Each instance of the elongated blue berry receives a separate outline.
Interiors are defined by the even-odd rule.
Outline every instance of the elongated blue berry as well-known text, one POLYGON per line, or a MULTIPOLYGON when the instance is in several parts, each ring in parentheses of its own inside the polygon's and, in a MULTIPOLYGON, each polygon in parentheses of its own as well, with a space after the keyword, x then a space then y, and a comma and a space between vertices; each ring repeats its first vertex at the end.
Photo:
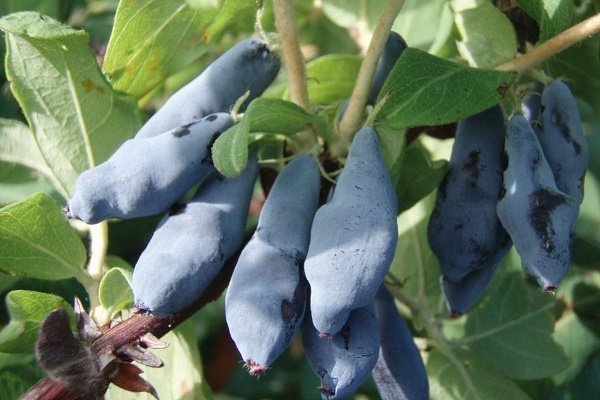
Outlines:
POLYGON ((570 264, 571 235, 578 211, 578 202, 572 197, 558 190, 552 171, 536 135, 525 117, 521 115, 513 115, 509 121, 505 145, 508 158, 508 166, 504 173, 505 194, 497 205, 497 213, 504 227, 510 235, 526 271, 536 277, 541 287, 548 291, 554 290, 567 272, 570 264))
POLYGON ((160 318, 167 317, 187 306, 199 297, 219 272, 228 258, 239 249, 242 243, 249 204, 258 170, 257 160, 252 158, 241 175, 235 178, 224 178, 215 172, 200 188, 196 195, 188 203, 176 204, 160 222, 150 241, 135 265, 132 282, 135 306, 147 311, 160 318))
POLYGON ((345 398, 353 394, 360 385, 366 380, 373 369, 378 358, 380 341, 374 308, 372 304, 352 311, 342 329, 330 338, 319 334, 307 317, 303 327, 302 341, 306 357, 310 367, 321 379, 320 391, 322 399, 331 400, 345 398))
POLYGON ((251 374, 261 375, 287 347, 294 334, 302 323, 307 302, 308 284, 305 279, 303 263, 308 249, 311 223, 318 204, 320 181, 320 174, 314 158, 308 155, 297 158, 285 166, 276 179, 263 207, 255 234, 241 253, 230 282, 226 297, 226 318, 230 333, 251 374))
POLYGON ((204 70, 199 76, 173 94, 161 108, 152 116, 136 134, 136 138, 140 138, 154 136, 181 125, 185 125, 210 114, 221 112, 229 112, 236 101, 248 91, 251 93, 244 103, 244 108, 253 99, 260 96, 276 77, 279 71, 280 63, 277 57, 263 40, 255 38, 250 38, 242 41, 224 53, 204 70))
POLYGON ((66 216, 79 219, 87 223, 93 224, 108 218, 133 218, 163 213, 178 200, 195 184, 203 179, 214 170, 210 154, 210 148, 215 138, 232 125, 233 121, 229 114, 222 113, 211 115, 193 123, 176 128, 154 137, 142 139, 132 139, 124 142, 107 161, 82 173, 75 182, 74 196, 68 201, 66 216))
POLYGON ((394 257, 398 234, 396 222, 397 208, 397 199, 380 151, 375 131, 367 125, 356 134, 345 166, 339 177, 331 201, 320 207, 315 216, 311 231, 311 239, 305 266, 305 273, 311 287, 311 309, 314 326, 320 333, 332 335, 342 329, 351 311, 372 303, 394 257))
POLYGON ((379 329, 379 335, 381 339, 381 345, 377 362, 372 372, 373 377, 382 400, 429 400, 429 389, 427 373, 421 356, 406 323, 398 311, 393 298, 383 284, 376 295, 375 306, 379 329))
POLYGON ((579 112, 575 99, 567 86, 564 82, 557 80, 546 86, 543 92, 541 100, 541 129, 537 129, 538 138, 544 153, 545 157, 553 172, 558 189, 572 197, 580 204, 582 200, 584 179, 589 160, 588 144, 584 135, 579 112))
POLYGON ((436 204, 428 225, 428 238, 431 248, 438 258, 443 277, 442 282, 450 313, 463 313, 469 310, 484 292, 487 285, 498 265, 511 246, 510 239, 496 215, 496 206, 502 192, 502 182, 505 127, 502 111, 498 105, 459 122, 446 176, 438 188, 436 204), (461 291, 452 290, 460 285, 461 291))

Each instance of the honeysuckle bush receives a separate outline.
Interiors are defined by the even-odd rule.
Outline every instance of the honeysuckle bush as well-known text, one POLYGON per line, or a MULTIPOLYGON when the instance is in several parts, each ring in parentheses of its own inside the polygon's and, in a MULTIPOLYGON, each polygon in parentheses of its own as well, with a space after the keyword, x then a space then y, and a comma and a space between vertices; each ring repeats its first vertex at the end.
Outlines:
MULTIPOLYGON (((0 3, 0 29, 5 34, 0 48, 6 64, 0 75, 0 288, 4 305, 0 317, 0 399, 16 399, 44 376, 33 354, 41 322, 53 309, 62 308, 73 318, 74 297, 78 297, 99 326, 128 317, 132 309, 131 270, 161 216, 91 225, 66 220, 61 209, 72 194, 74 181, 81 172, 106 160, 174 92, 240 39, 257 33, 269 38, 284 56, 282 72, 265 94, 250 105, 235 128, 223 134, 213 147, 213 161, 223 175, 237 176, 247 161, 249 144, 257 149, 264 167, 279 167, 284 159, 307 149, 321 156, 323 172, 334 176, 347 149, 348 139, 367 118, 375 127, 399 202, 399 238, 395 257, 386 281, 412 331, 426 365, 432 399, 593 399, 600 390, 600 205, 600 70, 598 22, 590 33, 579 23, 600 12, 600 1, 548 0, 493 1, 481 0, 383 1, 295 0, 295 19, 276 19, 273 8, 283 1, 183 0, 77 0, 59 1, 30 0, 0 3), (435 191, 445 173, 456 122, 501 102, 506 116, 518 108, 532 82, 559 78, 567 82, 577 98, 590 150, 590 165, 585 180, 585 193, 574 238, 571 269, 555 293, 543 293, 534 280, 524 273, 514 249, 504 259, 484 297, 465 316, 450 318, 439 286, 439 263, 427 244, 427 223, 435 202, 435 191), (387 10, 402 6, 392 26, 409 45, 392 70, 374 107, 367 108, 359 101, 364 65, 376 58, 367 47, 376 42, 387 10), (299 40, 305 62, 305 77, 286 67, 299 62, 286 54, 299 40), (571 27, 578 39, 561 48, 553 45, 571 27), (338 111, 348 98, 349 103, 341 122, 338 111)), ((244 398, 316 398, 319 379, 309 370, 297 339, 261 380, 247 376, 226 330, 222 297, 205 306, 163 337, 170 347, 153 351, 165 363, 162 368, 143 367, 143 376, 163 399, 244 398)), ((106 399, 146 398, 151 395, 129 393, 110 385, 106 399)), ((379 399, 374 383, 367 381, 356 395, 357 399, 379 399)), ((257 189, 248 224, 249 232, 254 227, 262 193, 257 189)))

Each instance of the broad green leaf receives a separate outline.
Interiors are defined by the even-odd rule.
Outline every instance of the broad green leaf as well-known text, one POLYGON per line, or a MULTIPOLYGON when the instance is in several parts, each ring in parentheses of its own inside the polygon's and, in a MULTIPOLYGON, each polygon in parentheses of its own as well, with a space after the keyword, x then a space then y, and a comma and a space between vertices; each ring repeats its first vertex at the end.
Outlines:
POLYGON ((131 287, 132 269, 124 260, 114 256, 108 256, 106 262, 110 269, 103 276, 99 286, 98 293, 101 305, 108 310, 109 314, 111 315, 119 311, 129 309, 133 303, 133 295, 131 287), (122 265, 113 267, 110 265, 122 265))
POLYGON ((330 54, 320 57, 310 62, 306 65, 307 85, 310 100, 314 103, 321 104, 325 104, 349 98, 352 92, 361 62, 361 57, 353 55, 330 54))
POLYGON ((551 59, 547 64, 550 72, 553 76, 560 77, 566 80, 574 95, 583 99, 592 105, 596 119, 600 112, 600 55, 598 51, 600 47, 600 35, 595 35, 579 43, 566 49, 551 59))
POLYGON ((558 290, 557 297, 567 305, 563 314, 556 324, 553 337, 564 349, 566 355, 570 361, 569 368, 552 377, 555 384, 560 386, 572 381, 581 371, 590 356, 600 349, 600 331, 596 314, 600 304, 600 273, 594 272, 583 272, 576 268, 565 277, 558 290))
POLYGON ((579 377, 571 383, 564 387, 557 389, 550 398, 550 400, 596 400, 600 391, 600 354, 597 354, 593 359, 589 361, 579 377))
POLYGON ((245 115, 239 122, 231 127, 219 136, 213 145, 212 150, 212 156, 213 162, 217 170, 225 176, 230 177, 238 176, 244 169, 247 163, 248 159, 249 127, 249 119, 245 115))
POLYGON ((6 162, 19 164, 35 170, 50 178, 54 177, 51 170, 48 167, 28 126, 19 121, 0 118, 0 160, 6 162))
POLYGON ((291 134, 305 130, 313 126, 324 126, 325 122, 322 118, 308 113, 301 107, 291 102, 279 99, 261 98, 257 98, 251 102, 243 117, 249 118, 249 132, 254 133, 291 134))
POLYGON ((400 213, 410 208, 436 188, 442 180, 446 173, 448 161, 444 160, 432 160, 428 152, 420 145, 419 141, 415 141, 403 152, 402 156, 394 166, 390 174, 398 197, 398 208, 400 213))
POLYGON ((378 100, 383 102, 377 118, 383 118, 391 126, 397 128, 427 125, 438 125, 457 121, 497 104, 501 97, 497 87, 512 82, 514 75, 509 73, 473 68, 434 56, 420 50, 407 48, 395 65, 381 91, 378 100))
POLYGON ((0 352, 15 353, 27 353, 31 352, 38 335, 39 326, 41 322, 50 311, 60 307, 69 311, 70 307, 66 301, 61 297, 45 293, 39 292, 20 290, 9 292, 5 300, 10 320, 9 324, 4 327, 0 332, 0 352))
POLYGON ((442 306, 442 296, 439 281, 440 272, 438 261, 428 245, 427 234, 427 227, 429 219, 436 197, 432 194, 401 214, 397 219, 399 230, 399 237, 394 259, 389 272, 395 279, 403 284, 402 291, 422 306, 426 306, 431 315, 438 314, 442 306))
POLYGON ((386 3, 384 0, 323 0, 322 3, 323 10, 328 17, 337 24, 343 27, 350 28, 359 28, 362 32, 367 33, 372 31, 378 18, 386 3))
POLYGON ((65 279, 73 276, 86 282, 86 276, 82 268, 86 261, 86 250, 77 233, 70 226, 56 202, 42 192, 23 200, 0 209, 0 270, 9 274, 25 277, 50 280, 65 279))
MULTIPOLYGON (((573 246, 572 257, 574 261, 582 266, 600 269, 600 258, 597 257, 600 255, 600 231, 597 226, 600 226, 600 209, 597 204, 600 204, 600 182, 589 171, 586 175, 584 185, 585 186, 584 197, 580 207, 580 212, 576 226, 576 238, 573 246)), ((596 154, 591 153, 590 159, 600 156, 600 153, 596 154)))
POLYGON ((568 365, 563 349, 553 340, 554 322, 552 311, 555 300, 548 294, 542 293, 537 289, 526 285, 520 273, 510 273, 495 287, 486 302, 482 304, 469 315, 467 320, 465 341, 469 342, 480 358, 486 360, 494 360, 494 367, 511 377, 518 379, 539 379, 551 376, 565 369, 568 365))
POLYGON ((539 43, 546 41, 569 27, 572 21, 574 9, 574 4, 573 0, 517 0, 518 5, 530 16, 537 21, 540 31, 539 43))
POLYGON ((69 193, 79 173, 107 159, 121 142, 130 137, 140 123, 136 113, 135 105, 114 93, 101 74, 88 43, 88 35, 35 12, 22 12, 0 18, 0 28, 6 32, 7 48, 6 67, 12 90, 20 104, 32 130, 39 148, 59 187, 59 193, 69 193))
POLYGON ((517 38, 511 22, 504 14, 489 1, 484 1, 474 7, 462 7, 458 4, 460 1, 451 2, 454 12, 454 20, 461 39, 457 44, 460 54, 474 67, 491 68, 513 58, 517 52, 517 38))
POLYGON ((431 0, 427 1, 417 0, 406 0, 393 26, 393 30, 399 32, 410 47, 414 47, 426 50, 434 50, 435 43, 440 42, 444 42, 451 34, 453 26, 453 22, 452 13, 448 12, 447 0, 431 0))
POLYGON ((453 352, 451 358, 437 349, 431 352, 427 361, 427 368, 430 379, 430 399, 435 400, 527 400, 531 399, 513 382, 489 365, 481 362, 470 354, 460 351, 453 352))
MULTIPOLYGON (((140 366, 144 371, 141 377, 151 383, 157 391, 159 398, 173 400, 199 400, 212 399, 212 393, 203 377, 202 364, 196 336, 192 322, 188 320, 160 339, 170 343, 166 349, 157 350, 153 351, 165 363, 163 368, 152 368, 140 366)), ((137 394, 125 391, 111 384, 105 396, 106 400, 155 400, 150 394, 144 393, 137 394)))
POLYGON ((115 89, 139 98, 150 92, 154 88, 162 84, 165 79, 198 59, 209 50, 208 44, 225 31, 232 23, 236 23, 236 17, 245 22, 249 29, 254 22, 251 11, 256 7, 251 1, 241 4, 232 0, 218 1, 214 4, 191 2, 194 7, 184 0, 163 1, 159 0, 124 0, 119 3, 115 19, 113 31, 108 46, 103 69, 110 79, 115 89))

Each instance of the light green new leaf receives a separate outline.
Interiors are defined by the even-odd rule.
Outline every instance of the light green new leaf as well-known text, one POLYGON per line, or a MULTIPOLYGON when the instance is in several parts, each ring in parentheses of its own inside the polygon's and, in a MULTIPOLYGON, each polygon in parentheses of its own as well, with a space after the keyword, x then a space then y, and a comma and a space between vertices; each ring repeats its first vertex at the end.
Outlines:
POLYGON ((221 174, 228 177, 234 177, 239 175, 244 169, 247 163, 248 159, 249 127, 249 119, 245 115, 239 122, 231 127, 219 136, 213 145, 211 152, 214 165, 221 174))
POLYGON ((340 26, 348 28, 358 28, 366 32, 371 32, 375 25, 379 16, 385 5, 385 0, 323 0, 322 5, 324 13, 333 21, 340 26))
POLYGON ((353 55, 330 54, 320 57, 308 63, 306 67, 307 83, 307 87, 310 99, 312 103, 325 104, 349 98, 352 92, 361 63, 361 57, 353 55))
MULTIPOLYGON (((153 368, 140 366, 144 372, 141 377, 151 383, 157 391, 159 398, 174 400, 212 400, 212 392, 203 378, 202 364, 197 343, 197 338, 192 321, 188 320, 160 339, 170 344, 167 348, 153 351, 164 363, 164 368, 153 368)), ((154 397, 146 393, 132 393, 111 385, 105 395, 106 400, 154 400, 154 397)))
POLYGON ((100 302, 103 307, 108 310, 110 315, 119 311, 129 309, 133 303, 133 295, 131 287, 132 271, 132 267, 123 260, 115 256, 108 256, 105 262, 110 268, 103 276, 99 286, 98 293, 100 302))
POLYGON ((37 338, 40 323, 50 311, 60 307, 69 311, 70 307, 66 301, 61 297, 45 293, 21 290, 16 290, 7 294, 6 299, 6 305, 10 318, 10 323, 0 331, 0 352, 13 353, 27 353, 31 352, 37 338))
POLYGON ((463 8, 455 0, 452 5, 457 4, 453 9, 456 28, 462 38, 457 44, 460 54, 474 67, 491 68, 511 59, 517 54, 517 38, 512 24, 506 16, 489 1, 484 1, 474 7, 463 8))
POLYGON ((103 69, 110 78, 115 89, 139 98, 147 94, 153 89, 162 84, 165 79, 200 58, 209 48, 207 44, 223 33, 229 25, 236 22, 236 16, 246 23, 250 29, 254 21, 252 17, 246 18, 255 6, 252 2, 222 1, 197 3, 183 0, 164 1, 160 0, 119 1, 112 34, 108 46, 103 69))
POLYGON ((395 256, 390 269, 390 274, 403 284, 402 290, 408 296, 423 306, 426 306, 431 315, 439 314, 442 304, 442 296, 439 282, 440 270, 438 261, 428 245, 427 234, 427 226, 435 201, 435 196, 431 194, 410 209, 403 212, 397 219, 399 230, 399 236, 395 256))
POLYGON ((573 0, 517 0, 518 5, 530 16, 537 21, 540 31, 539 44, 551 38, 566 29, 571 25, 574 11, 574 4, 573 0))
POLYGON ((418 49, 408 48, 403 53, 392 70, 379 95, 378 101, 384 101, 377 117, 385 120, 391 126, 395 128, 443 124, 457 121, 484 110, 498 103, 501 98, 501 87, 512 82, 515 74, 468 67, 460 64, 431 55, 418 49))
POLYGON ((249 118, 249 129, 252 133, 293 134, 305 130, 312 126, 324 126, 325 122, 323 118, 308 113, 301 107, 294 103, 280 99, 262 98, 257 98, 251 102, 243 117, 249 118))
POLYGON ((435 400, 531 400, 513 381, 508 379, 489 365, 481 362, 474 358, 472 354, 459 351, 454 352, 452 359, 437 349, 431 352, 427 361, 427 369, 430 380, 430 399, 435 400))
POLYGON ((76 30, 35 12, 21 12, 0 18, 0 27, 6 34, 7 47, 6 68, 11 87, 28 121, 42 155, 60 187, 58 192, 69 194, 79 173, 107 159, 119 144, 131 136, 140 123, 134 104, 116 95, 103 78, 88 44, 88 35, 83 31, 76 30))
POLYGON ((555 301, 549 294, 541 293, 539 289, 527 286, 521 273, 507 273, 504 278, 493 290, 488 299, 470 314, 467 320, 465 341, 469 343, 481 359, 494 361, 495 368, 516 379, 540 379, 551 376, 565 369, 568 365, 563 349, 553 340, 554 322, 552 311, 555 301))
POLYGON ((86 277, 83 267, 86 261, 86 250, 77 233, 71 228, 57 203, 42 192, 23 200, 0 209, 0 270, 12 275, 50 280, 66 279, 74 276, 80 280, 86 281, 86 277))
POLYGON ((427 1, 417 0, 406 0, 400 12, 393 25, 393 30, 399 32, 410 47, 414 47, 426 50, 433 49, 436 43, 443 42, 450 36, 454 24, 453 23, 452 13, 448 12, 447 0, 431 0, 427 1))

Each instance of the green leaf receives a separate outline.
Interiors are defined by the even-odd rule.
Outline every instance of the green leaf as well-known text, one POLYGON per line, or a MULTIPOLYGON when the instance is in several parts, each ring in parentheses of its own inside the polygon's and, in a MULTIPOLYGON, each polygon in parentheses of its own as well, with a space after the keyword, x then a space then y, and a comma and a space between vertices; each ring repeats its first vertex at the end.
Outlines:
POLYGON ((229 177, 234 177, 239 175, 244 169, 247 163, 248 159, 249 127, 249 120, 245 115, 239 122, 231 127, 219 136, 213 145, 212 150, 212 156, 213 162, 217 170, 223 175, 229 177))
POLYGON ((86 281, 87 276, 82 268, 86 261, 86 251, 78 235, 70 226, 55 201, 43 193, 39 193, 21 201, 0 209, 0 271, 24 277, 51 280, 65 279, 74 276, 80 280, 86 281))
POLYGON ((310 99, 312 103, 325 104, 349 98, 352 92, 361 63, 361 57, 353 55, 332 54, 320 57, 306 64, 307 86, 310 99))
POLYGON ((385 5, 385 0, 323 0, 322 3, 323 10, 328 17, 337 24, 343 27, 350 28, 358 28, 368 32, 372 31, 376 23, 379 16, 385 5))
POLYGON ((389 272, 395 279, 403 284, 402 290, 408 296, 421 305, 426 306, 431 315, 438 314, 442 307, 443 301, 439 281, 440 272, 438 260, 430 249, 427 237, 427 227, 436 197, 432 194, 398 216, 397 220, 399 231, 399 236, 395 256, 389 272))
POLYGON ((432 49, 437 42, 445 42, 448 37, 450 37, 454 23, 453 22, 452 13, 448 12, 447 0, 431 0, 427 1, 417 0, 406 0, 400 12, 393 25, 393 30, 401 34, 409 46, 426 50, 432 49))
POLYGON ((245 113, 244 117, 249 119, 249 132, 254 133, 293 134, 307 129, 313 126, 317 126, 324 127, 325 123, 324 119, 318 116, 310 114, 301 107, 294 103, 280 99, 262 98, 257 98, 251 102, 245 113))
POLYGON ((28 126, 19 121, 0 118, 0 160, 11 163, 19 164, 35 170, 50 178, 54 177, 51 171, 48 167, 28 126))
POLYGON ((133 303, 133 293, 131 288, 132 268, 123 260, 118 257, 112 256, 108 256, 106 262, 110 269, 103 276, 99 286, 98 293, 100 302, 103 307, 108 310, 109 316, 119 311, 129 309, 133 303), (112 267, 110 265, 121 265, 112 267))
POLYGON ((546 41, 569 27, 572 21, 574 9, 574 4, 573 0, 517 0, 518 5, 530 16, 537 21, 540 31, 539 43, 546 41))
POLYGON ((552 76, 560 77, 568 83, 575 96, 579 97, 591 104, 594 109, 594 116, 600 115, 600 73, 600 56, 598 50, 600 47, 600 35, 595 35, 579 43, 566 49, 551 59, 547 64, 550 72, 552 76))
POLYGON ((596 315, 600 301, 600 273, 594 272, 581 272, 575 268, 571 273, 566 276, 559 288, 557 296, 566 303, 566 310, 556 324, 553 339, 563 347, 566 355, 570 361, 570 367, 551 378, 557 386, 561 386, 573 380, 583 369, 589 357, 600 349, 600 332, 596 315))
MULTIPOLYGON (((117 10, 114 26, 103 67, 104 71, 110 78, 115 89, 139 98, 145 95, 158 86, 163 84, 165 79, 198 59, 209 50, 208 44, 224 32, 239 17, 250 29, 254 21, 251 12, 255 6, 252 2, 239 2, 228 0, 211 4, 203 4, 199 7, 192 7, 184 0, 161 1, 157 0, 141 0, 139 1, 121 1, 117 10)), ((193 6, 199 6, 193 1, 193 6)))
POLYGON ((550 400, 595 400, 599 392, 600 394, 600 354, 598 354, 588 363, 580 376, 574 381, 568 385, 557 390, 553 394, 550 398, 550 400))
POLYGON ((426 125, 435 125, 453 122, 460 120, 497 104, 501 97, 497 87, 512 82, 515 74, 472 68, 437 57, 420 50, 408 48, 403 53, 395 65, 381 91, 378 100, 383 103, 377 117, 385 120, 391 127, 398 128, 426 125))
POLYGON ((451 357, 436 349, 431 352, 427 361, 427 368, 430 379, 430 399, 435 400, 526 400, 530 399, 515 383, 496 371, 490 365, 481 362, 471 354, 460 351, 453 352, 451 357))
POLYGON ((10 319, 10 323, 0 331, 0 352, 13 353, 27 353, 31 352, 37 339, 39 326, 41 322, 49 312, 59 307, 72 312, 67 302, 61 297, 45 293, 39 292, 20 290, 16 290, 9 293, 6 297, 6 305, 10 319))
POLYGON ((423 148, 419 141, 415 141, 410 146, 405 149, 402 156, 394 166, 391 172, 391 176, 398 198, 398 205, 399 213, 410 208, 436 188, 443 179, 447 169, 447 160, 432 160, 427 150, 423 148))
MULTIPOLYGON (((152 368, 140 366, 144 372, 141 376, 153 385, 157 391, 159 398, 177 400, 199 400, 212 399, 212 393, 203 377, 202 364, 195 331, 192 322, 188 320, 160 339, 169 343, 169 348, 153 351, 165 363, 163 368, 152 368)), ((149 393, 131 393, 119 388, 114 385, 110 385, 105 396, 106 400, 155 400, 149 393)))
POLYGON ((454 16, 456 27, 462 39, 457 44, 460 54, 474 67, 491 68, 513 58, 517 52, 517 38, 511 22, 504 14, 489 1, 483 1, 475 5, 471 4, 466 7, 461 4, 462 0, 454 0, 451 4, 454 11, 454 16))
POLYGON ((35 12, 22 12, 0 18, 0 28, 6 32, 7 49, 6 66, 12 89, 28 121, 43 156, 63 195, 70 193, 74 181, 79 173, 107 159, 120 143, 131 136, 140 124, 134 104, 115 94, 102 76, 88 42, 88 35, 35 12))
POLYGON ((539 379, 551 376, 565 369, 568 365, 563 349, 553 340, 554 321, 552 311, 555 301, 550 295, 540 292, 535 288, 527 286, 521 273, 509 273, 493 290, 486 302, 482 304, 469 315, 467 320, 465 341, 469 342, 480 358, 486 360, 493 360, 494 367, 511 377, 518 379, 539 379))

